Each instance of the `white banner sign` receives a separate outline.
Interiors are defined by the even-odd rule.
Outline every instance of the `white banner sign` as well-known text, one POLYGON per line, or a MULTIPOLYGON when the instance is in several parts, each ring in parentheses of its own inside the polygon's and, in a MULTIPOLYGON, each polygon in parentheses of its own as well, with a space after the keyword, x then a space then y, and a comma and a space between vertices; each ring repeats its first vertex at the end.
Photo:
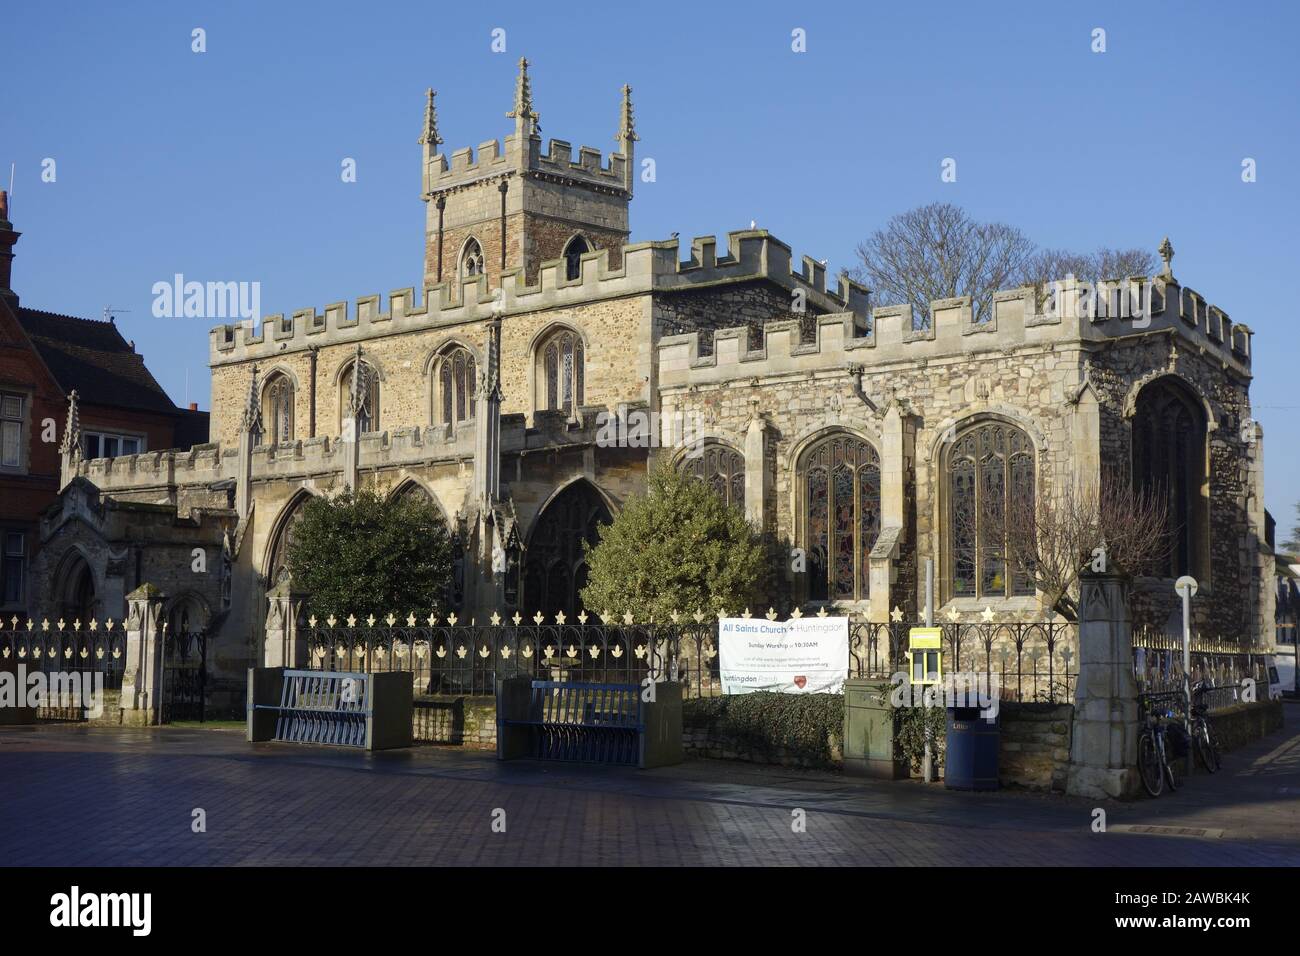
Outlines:
POLYGON ((724 694, 736 694, 762 690, 786 693, 840 693, 847 677, 849 664, 848 619, 844 617, 809 617, 783 622, 752 618, 729 618, 719 620, 720 675, 724 694))

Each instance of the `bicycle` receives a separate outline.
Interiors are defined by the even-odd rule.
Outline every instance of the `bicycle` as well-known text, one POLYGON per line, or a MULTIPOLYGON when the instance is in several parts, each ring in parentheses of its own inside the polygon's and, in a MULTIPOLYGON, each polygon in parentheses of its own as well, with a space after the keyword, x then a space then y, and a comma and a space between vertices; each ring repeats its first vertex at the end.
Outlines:
POLYGON ((1168 707, 1158 708, 1155 700, 1147 699, 1145 703, 1144 726, 1138 741, 1138 770, 1144 787, 1151 797, 1161 796, 1167 780, 1171 792, 1176 791, 1179 785, 1169 761, 1164 719, 1174 717, 1174 711, 1168 707))
POLYGON ((1217 734, 1208 718, 1208 707, 1201 703, 1209 689, 1202 679, 1193 688, 1193 705, 1191 709, 1191 733, 1194 750, 1199 761, 1208 773, 1215 773, 1221 766, 1219 752, 1221 748, 1217 734))

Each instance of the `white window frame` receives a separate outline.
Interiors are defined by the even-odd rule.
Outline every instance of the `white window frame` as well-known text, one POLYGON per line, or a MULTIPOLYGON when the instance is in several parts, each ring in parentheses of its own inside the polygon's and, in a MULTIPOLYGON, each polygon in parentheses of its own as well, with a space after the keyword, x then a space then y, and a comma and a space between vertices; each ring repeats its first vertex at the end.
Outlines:
POLYGON ((0 392, 0 471, 11 472, 25 472, 27 468, 27 440, 31 402, 31 395, 25 392, 4 390, 0 392), (4 433, 12 423, 17 425, 17 461, 6 462, 3 457, 4 433), (5 413, 5 404, 16 399, 19 403, 18 418, 5 413))
POLYGON ((122 457, 121 444, 124 440, 136 440, 138 449, 132 454, 140 454, 146 451, 146 436, 140 433, 128 432, 106 431, 95 429, 82 429, 83 453, 87 459, 102 458, 122 457), (112 440, 118 442, 118 455, 107 455, 103 453, 106 440, 112 440), (86 441, 92 437, 98 439, 98 449, 100 454, 93 456, 88 453, 86 441))

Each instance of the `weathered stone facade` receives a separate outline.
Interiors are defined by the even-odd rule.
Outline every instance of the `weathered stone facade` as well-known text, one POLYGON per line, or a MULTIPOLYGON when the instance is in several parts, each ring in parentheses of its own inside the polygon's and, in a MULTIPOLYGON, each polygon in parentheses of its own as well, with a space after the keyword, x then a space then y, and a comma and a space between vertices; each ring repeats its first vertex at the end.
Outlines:
MULTIPOLYGON (((387 494, 418 486, 434 499, 464 542, 463 620, 569 607, 583 571, 576 557, 557 574, 528 576, 547 506, 565 495, 580 494, 595 514, 611 515, 639 489, 652 459, 681 460, 686 448, 609 447, 602 439, 602 414, 641 409, 697 425, 690 438, 725 447, 741 458, 734 499, 756 525, 794 553, 788 583, 798 604, 825 604, 881 622, 896 608, 915 616, 925 561, 934 560, 939 611, 1040 616, 1039 601, 1002 574, 972 584, 951 528, 958 449, 985 425, 1016 449, 997 478, 1047 490, 1098 478, 1103 466, 1135 460, 1134 427, 1149 387, 1177 393, 1204 446, 1179 451, 1187 480, 1188 568, 1201 581, 1197 628, 1223 636, 1257 637, 1271 619, 1271 571, 1263 554, 1262 435, 1249 416, 1250 333, 1176 281, 1168 264, 1160 276, 1103 283, 1097 300, 1071 278, 1049 289, 997 292, 988 321, 974 322, 969 297, 934 302, 926 326, 918 329, 909 307, 868 308, 867 291, 845 278, 829 289, 824 267, 757 229, 693 242, 686 259, 677 240, 624 245, 634 169, 631 103, 625 89, 617 152, 604 165, 597 153, 556 141, 542 154, 525 73, 520 75, 515 136, 443 158, 431 100, 422 142, 429 220, 422 296, 411 288, 266 318, 259 326, 221 326, 210 332, 213 445, 78 464, 74 471, 106 501, 149 503, 177 516, 206 514, 184 533, 211 547, 218 523, 228 531, 233 587, 225 599, 225 628, 261 647, 276 554, 294 511, 305 498, 365 485, 387 494), (821 514, 811 510, 811 460, 839 436, 827 467, 837 475, 841 454, 854 454, 857 470, 821 514), (830 590, 820 597, 806 568, 816 528, 833 522, 854 515, 852 534, 833 543, 830 590), (471 360, 476 376, 468 413, 448 419, 441 402, 444 364, 453 353, 471 360), (364 419, 352 405, 350 368, 360 359, 378 383, 364 419), (1147 300, 1141 319, 1118 317, 1120 294, 1143 288, 1147 300), (282 384, 289 410, 268 433, 270 381, 282 384), (463 248, 472 236, 483 256, 467 274, 463 248), (578 234, 590 250, 566 260, 563 252, 578 234), (493 566, 494 550, 512 554, 508 571, 493 566)), ((1172 602, 1171 583, 1162 579, 1137 590, 1135 617, 1163 628, 1172 602)), ((162 591, 181 587, 159 568, 162 591)))

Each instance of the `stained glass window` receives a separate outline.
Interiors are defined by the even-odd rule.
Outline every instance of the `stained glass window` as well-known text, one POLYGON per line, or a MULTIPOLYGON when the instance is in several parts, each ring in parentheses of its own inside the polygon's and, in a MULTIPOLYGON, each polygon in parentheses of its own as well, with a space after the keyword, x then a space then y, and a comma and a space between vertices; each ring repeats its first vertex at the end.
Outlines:
POLYGON ((684 472, 702 480, 729 505, 744 509, 744 459, 740 453, 726 445, 716 442, 706 442, 699 455, 684 457, 681 466, 684 472))
POLYGON ((1032 445, 1024 431, 1002 422, 986 422, 960 434, 948 458, 949 527, 948 542, 953 596, 1001 598, 1034 594, 1032 577, 1025 568, 1010 571, 1007 552, 1006 518, 1012 501, 1034 501, 1034 463, 1032 445))
POLYGON ((804 544, 807 562, 809 600, 865 600, 870 594, 870 553, 880 532, 881 482, 879 456, 872 446, 850 435, 836 434, 815 444, 803 457, 801 469, 804 494, 804 544))

